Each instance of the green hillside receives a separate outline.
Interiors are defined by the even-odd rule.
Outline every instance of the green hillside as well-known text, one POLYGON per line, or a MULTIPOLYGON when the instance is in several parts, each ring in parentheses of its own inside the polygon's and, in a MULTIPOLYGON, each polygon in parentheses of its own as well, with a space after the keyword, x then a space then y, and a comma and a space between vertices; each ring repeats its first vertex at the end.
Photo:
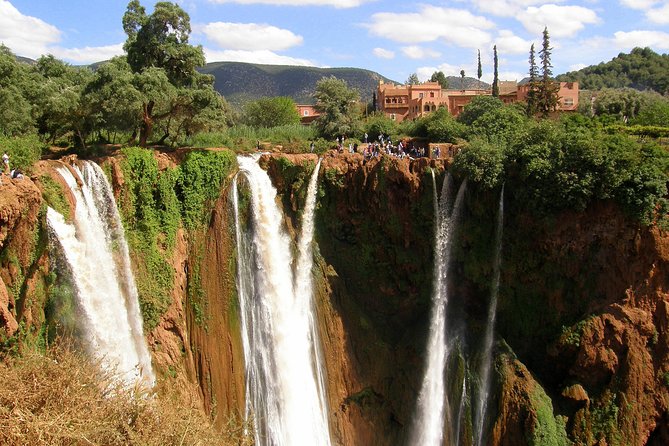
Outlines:
POLYGON ((314 104, 313 96, 317 81, 324 77, 334 76, 347 82, 349 86, 358 90, 363 101, 371 101, 374 92, 380 80, 387 82, 391 81, 375 72, 356 68, 324 68, 293 66, 267 65, 233 62, 216 62, 205 65, 200 71, 215 76, 214 88, 225 97, 227 101, 238 109, 246 102, 264 97, 285 96, 291 97, 299 104, 314 104))
POLYGON ((649 48, 634 48, 629 54, 621 53, 610 61, 587 67, 580 70, 566 73, 556 77, 561 81, 578 81, 581 89, 598 90, 605 88, 620 88, 627 87, 642 90, 653 90, 662 94, 669 92, 669 55, 656 53, 649 48))

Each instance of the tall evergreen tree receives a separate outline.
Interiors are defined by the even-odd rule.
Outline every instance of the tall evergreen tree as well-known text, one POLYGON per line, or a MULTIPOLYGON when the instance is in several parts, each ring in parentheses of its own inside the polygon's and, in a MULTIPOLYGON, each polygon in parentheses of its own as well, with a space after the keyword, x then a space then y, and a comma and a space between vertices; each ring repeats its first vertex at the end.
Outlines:
POLYGON ((493 50, 493 57, 494 67, 492 91, 492 96, 494 97, 498 97, 499 95, 499 89, 498 66, 498 58, 496 45, 494 45, 493 50))
POLYGON ((480 50, 478 50, 478 59, 477 72, 477 76, 479 83, 479 89, 480 87, 481 80, 482 74, 482 70, 481 57, 480 50))
POLYGON ((538 85, 539 71, 536 62, 534 43, 530 46, 529 63, 529 77, 526 112, 528 116, 533 116, 537 112, 538 104, 538 85))
POLYGON ((442 71, 437 71, 432 74, 432 75, 430 79, 430 82, 438 82, 440 85, 442 89, 448 89, 448 81, 445 75, 442 71))
POLYGON ((412 73, 408 78, 405 83, 407 84, 405 85, 415 85, 420 84, 420 81, 416 73, 412 73))
POLYGON ((541 80, 538 91, 538 107, 543 117, 547 117, 549 112, 556 109, 559 97, 558 92, 559 86, 552 80, 552 69, 551 58, 552 48, 550 46, 549 34, 546 26, 543 32, 542 48, 539 53, 541 64, 541 80))

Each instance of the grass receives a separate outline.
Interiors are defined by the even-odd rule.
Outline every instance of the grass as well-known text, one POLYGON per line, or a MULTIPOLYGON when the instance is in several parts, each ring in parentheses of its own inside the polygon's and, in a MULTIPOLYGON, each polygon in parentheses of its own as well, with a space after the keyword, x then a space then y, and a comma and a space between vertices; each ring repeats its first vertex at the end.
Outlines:
POLYGON ((243 435, 244 427, 239 423, 231 422, 220 432, 216 431, 202 411, 197 408, 196 399, 190 400, 172 389, 160 389, 153 398, 113 385, 111 375, 101 373, 99 367, 66 345, 48 347, 45 354, 29 351, 20 357, 8 358, 0 364, 0 379, 3 384, 0 388, 0 444, 7 445, 116 445, 250 445, 251 441, 243 435))

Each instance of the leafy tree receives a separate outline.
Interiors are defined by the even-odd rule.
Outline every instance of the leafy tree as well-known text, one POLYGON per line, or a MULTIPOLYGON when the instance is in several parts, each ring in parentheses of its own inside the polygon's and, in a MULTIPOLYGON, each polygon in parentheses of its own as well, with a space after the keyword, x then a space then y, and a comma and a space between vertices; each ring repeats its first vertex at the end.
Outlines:
POLYGON ((448 89, 448 81, 445 75, 442 71, 437 71, 432 74, 432 75, 430 79, 430 82, 438 82, 440 85, 442 89, 448 89))
POLYGON ((494 144, 479 138, 474 138, 457 153, 454 158, 453 169, 456 174, 462 177, 479 184, 486 189, 491 189, 503 182, 505 154, 502 146, 498 144, 494 144))
POLYGON ((647 126, 654 126, 669 127, 669 99, 660 95, 645 93, 648 97, 646 103, 642 105, 636 117, 633 118, 630 122, 631 124, 647 126))
POLYGON ((538 108, 543 117, 547 117, 549 112, 556 109, 559 99, 558 93, 559 87, 552 79, 552 70, 551 57, 552 47, 550 47, 550 40, 547 28, 543 30, 542 48, 539 53, 541 62, 541 82, 539 86, 538 99, 538 108))
POLYGON ((33 128, 33 120, 31 114, 32 107, 25 93, 25 81, 29 76, 28 71, 24 65, 19 63, 13 53, 5 46, 0 43, 0 134, 9 135, 18 135, 26 133, 33 128))
POLYGON ((465 107, 463 111, 458 115, 457 120, 462 123, 470 126, 474 121, 487 112, 495 109, 500 108, 504 105, 500 99, 485 95, 475 96, 465 107))
POLYGON ((398 125, 397 122, 391 119, 382 112, 375 112, 364 122, 364 132, 368 134, 368 140, 373 141, 377 140, 380 134, 390 136, 394 138, 397 134, 398 125))
POLYGON ((189 15, 176 4, 165 2, 156 3, 153 14, 148 15, 138 0, 133 0, 127 5, 127 10, 123 17, 123 26, 128 38, 124 45, 128 62, 133 72, 137 74, 136 86, 143 95, 142 114, 140 133, 140 144, 145 146, 156 122, 168 121, 162 125, 163 135, 160 141, 164 141, 175 126, 173 121, 184 118, 191 123, 198 113, 216 116, 222 113, 222 99, 218 98, 209 90, 213 90, 213 77, 197 73, 195 68, 204 65, 205 60, 201 46, 191 46, 188 41, 191 30, 189 15))
POLYGON ((493 79, 492 92, 492 96, 496 98, 499 96, 499 89, 498 66, 498 58, 496 45, 494 45, 493 50, 493 79))
POLYGON ((481 59, 480 50, 478 50, 477 65, 477 76, 480 86, 482 74, 482 68, 481 59))
POLYGON ((355 90, 349 88, 346 81, 332 76, 322 78, 317 82, 316 89, 314 96, 316 100, 316 108, 320 115, 316 122, 317 127, 322 137, 329 138, 333 138, 340 135, 350 135, 359 133, 360 125, 360 116, 359 109, 356 105, 359 98, 359 93, 355 90))
POLYGON ((649 95, 629 88, 623 89, 606 89, 602 91, 597 95, 593 104, 593 108, 595 116, 611 116, 618 120, 627 121, 631 119, 633 120, 642 109, 650 100, 649 95))
POLYGON ((470 127, 469 131, 470 135, 490 142, 507 143, 512 142, 524 128, 525 124, 525 117, 517 108, 508 106, 502 106, 493 108, 487 111, 474 120, 470 127))
POLYGON ((249 103, 244 107, 243 120, 246 124, 255 127, 264 127, 269 128, 283 125, 296 124, 300 123, 300 117, 294 100, 289 97, 274 97, 272 98, 263 98, 249 103))
POLYGON ((405 83, 407 85, 415 85, 420 84, 420 81, 416 73, 412 73, 408 78, 405 83))
POLYGON ((461 90, 465 90, 465 70, 461 70, 460 72, 461 80, 461 90))
POLYGON ((427 137, 434 142, 446 142, 455 143, 457 139, 462 138, 465 132, 465 127, 452 116, 444 106, 427 117, 425 122, 427 137))

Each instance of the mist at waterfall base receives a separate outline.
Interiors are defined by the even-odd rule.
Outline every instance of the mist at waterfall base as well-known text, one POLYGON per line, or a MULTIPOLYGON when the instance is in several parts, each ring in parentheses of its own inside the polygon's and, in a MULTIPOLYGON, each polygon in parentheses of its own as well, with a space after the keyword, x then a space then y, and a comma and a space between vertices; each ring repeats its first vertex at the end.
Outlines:
POLYGON ((66 222, 65 217, 51 208, 47 209, 47 221, 51 244, 59 253, 65 264, 55 266, 72 279, 78 315, 77 331, 82 337, 81 341, 90 355, 100 360, 104 369, 115 374, 123 384, 148 389, 154 385, 155 378, 147 345, 144 338, 137 291, 131 269, 127 243, 111 187, 100 167, 92 161, 82 161, 79 165, 57 167, 57 171, 68 185, 76 203, 73 222, 66 222))
POLYGON ((297 258, 293 259, 290 239, 283 227, 283 215, 276 201, 277 193, 265 171, 258 165, 257 158, 238 157, 240 172, 235 179, 231 193, 235 217, 235 232, 237 244, 237 283, 241 312, 241 325, 246 371, 246 414, 253 421, 255 445, 330 445, 324 378, 312 296, 313 290, 311 275, 313 260, 311 249, 316 190, 320 161, 315 168, 309 183, 297 246, 297 258), (240 206, 241 197, 246 197, 245 206, 240 206))
POLYGON ((490 299, 482 344, 477 345, 473 340, 467 339, 470 329, 467 325, 463 308, 451 294, 452 284, 458 280, 451 271, 451 261, 453 241, 457 237, 466 187, 466 179, 460 186, 455 200, 453 200, 453 179, 449 172, 445 176, 439 199, 434 171, 432 174, 435 223, 435 253, 432 302, 424 373, 416 404, 416 412, 408 434, 407 445, 429 446, 454 445, 485 445, 489 404, 491 396, 491 371, 493 354, 494 326, 500 275, 503 214, 503 187, 501 192, 494 237, 493 273, 490 288, 490 299))

